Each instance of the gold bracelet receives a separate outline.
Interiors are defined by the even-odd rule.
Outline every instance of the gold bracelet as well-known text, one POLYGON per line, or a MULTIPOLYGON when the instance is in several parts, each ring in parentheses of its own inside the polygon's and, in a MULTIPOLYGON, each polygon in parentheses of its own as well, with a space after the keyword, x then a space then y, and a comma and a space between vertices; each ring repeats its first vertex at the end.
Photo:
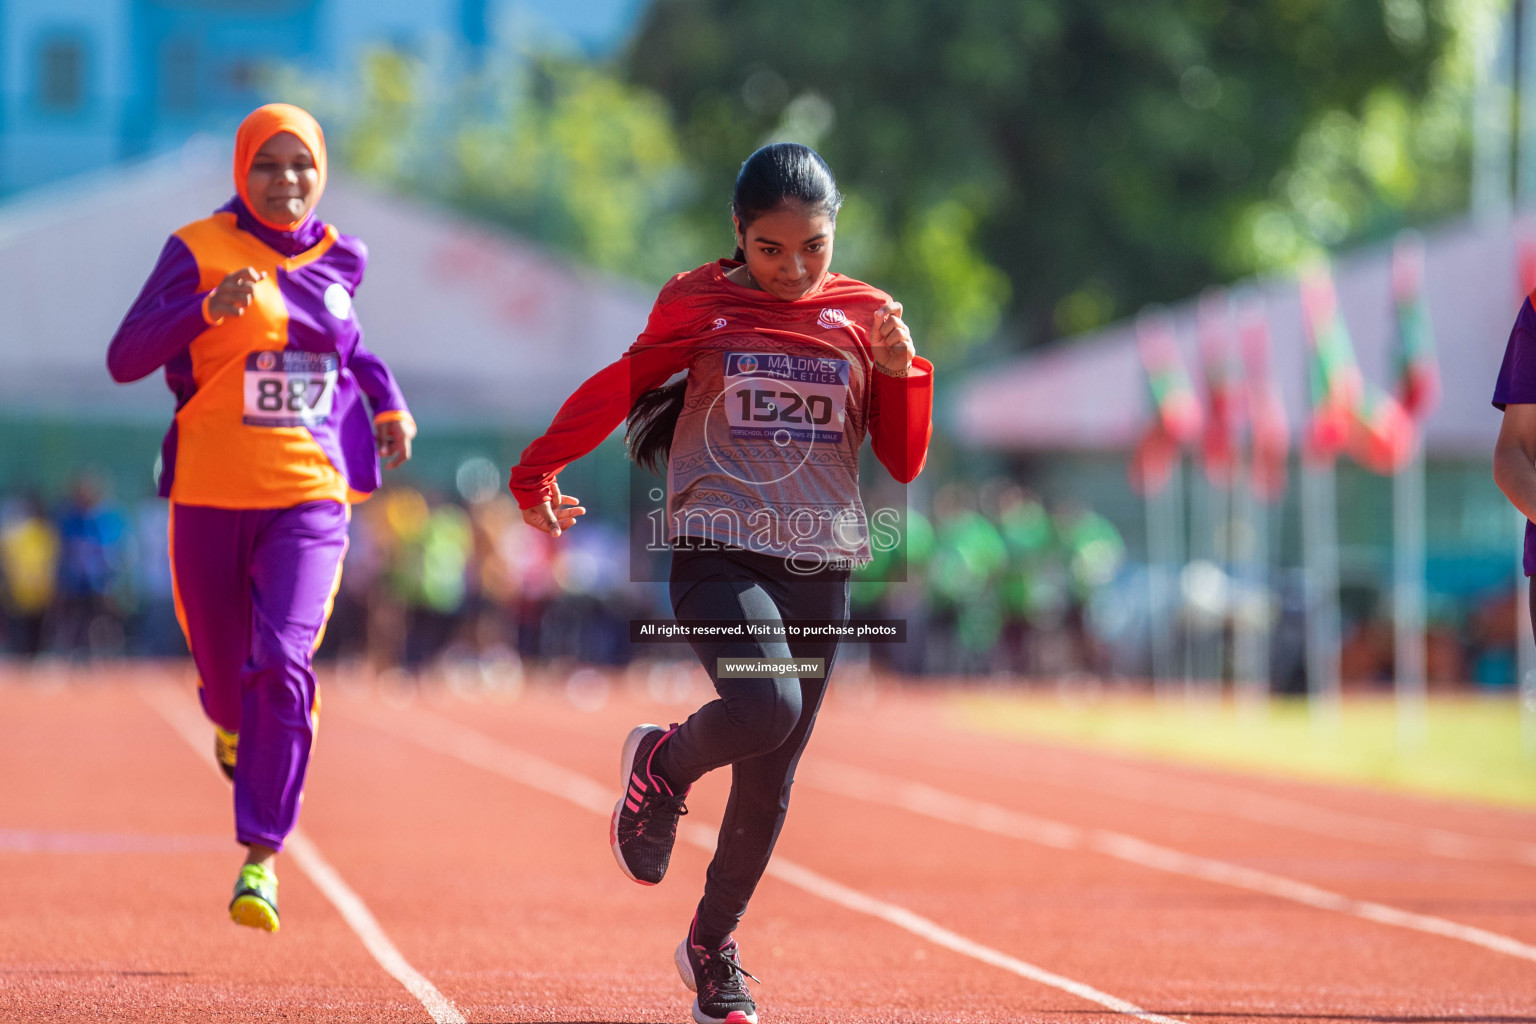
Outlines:
POLYGON ((877 361, 872 361, 876 370, 888 376, 896 378, 905 378, 909 376, 910 372, 910 365, 899 372, 892 371, 885 368, 877 361))

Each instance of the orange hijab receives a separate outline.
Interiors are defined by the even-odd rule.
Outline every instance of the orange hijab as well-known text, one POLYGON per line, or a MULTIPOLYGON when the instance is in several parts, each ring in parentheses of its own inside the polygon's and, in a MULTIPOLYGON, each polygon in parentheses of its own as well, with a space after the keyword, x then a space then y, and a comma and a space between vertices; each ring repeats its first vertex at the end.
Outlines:
POLYGON ((233 167, 236 192, 254 218, 267 227, 284 232, 295 230, 299 224, 275 224, 260 215, 247 194, 247 180, 253 160, 262 146, 275 135, 284 132, 291 133, 304 143, 313 157, 318 175, 315 199, 317 204, 326 184, 327 162, 323 133, 317 121, 307 112, 296 106, 280 103, 271 103, 258 108, 246 117, 239 127, 235 142, 233 167))

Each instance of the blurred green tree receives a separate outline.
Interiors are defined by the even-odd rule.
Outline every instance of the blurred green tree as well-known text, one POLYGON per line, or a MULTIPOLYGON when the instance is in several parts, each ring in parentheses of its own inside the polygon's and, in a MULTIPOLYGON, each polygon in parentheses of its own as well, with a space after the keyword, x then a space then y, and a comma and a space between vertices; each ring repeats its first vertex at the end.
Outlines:
POLYGON ((472 74, 390 50, 379 50, 362 60, 359 82, 345 87, 299 78, 284 82, 283 93, 307 104, 331 125, 330 145, 338 162, 355 174, 397 192, 447 204, 481 220, 503 225, 590 266, 659 285, 673 274, 703 262, 709 255, 691 220, 684 217, 694 177, 678 145, 668 110, 662 98, 579 59, 525 54, 472 74))
POLYGON ((722 233, 730 182, 744 155, 767 140, 789 139, 814 145, 828 158, 850 198, 839 226, 840 264, 906 301, 924 350, 945 357, 987 336, 1006 317, 1023 345, 1092 328, 1151 301, 1178 299, 1214 281, 1294 264, 1315 250, 1464 207, 1468 189, 1466 117, 1474 50, 1508 0, 846 0, 837 4, 813 0, 654 0, 626 59, 629 80, 667 97, 700 182, 689 212, 699 234, 722 233))

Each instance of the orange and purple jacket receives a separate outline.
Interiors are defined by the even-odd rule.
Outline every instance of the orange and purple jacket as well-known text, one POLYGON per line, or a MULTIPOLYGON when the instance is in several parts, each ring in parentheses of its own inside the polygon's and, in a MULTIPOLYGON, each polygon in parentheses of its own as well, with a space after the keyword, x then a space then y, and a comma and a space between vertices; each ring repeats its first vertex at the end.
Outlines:
POLYGON ((380 485, 380 471, 374 445, 374 421, 411 418, 400 390, 385 363, 365 347, 351 301, 366 269, 367 251, 362 242, 312 217, 294 231, 277 231, 257 221, 238 197, 207 218, 188 224, 170 236, 151 275, 108 347, 107 365, 115 381, 136 381, 162 367, 177 404, 175 418, 163 443, 160 494, 182 504, 238 509, 279 508, 316 500, 358 501, 380 485), (226 275, 246 266, 265 272, 244 315, 212 320, 207 300, 226 275))

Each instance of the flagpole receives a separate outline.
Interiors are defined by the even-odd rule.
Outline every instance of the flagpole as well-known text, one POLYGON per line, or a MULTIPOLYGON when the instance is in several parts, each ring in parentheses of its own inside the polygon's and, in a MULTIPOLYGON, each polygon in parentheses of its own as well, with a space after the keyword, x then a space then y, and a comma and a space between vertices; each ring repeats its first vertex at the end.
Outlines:
POLYGON ((1178 539, 1182 514, 1180 498, 1183 484, 1180 459, 1173 464, 1169 481, 1160 491, 1147 493, 1145 500, 1147 523, 1150 601, 1148 618, 1149 646, 1152 660, 1154 695, 1159 700, 1167 699, 1169 686, 1174 676, 1174 639, 1179 628, 1179 605, 1175 598, 1175 586, 1172 578, 1180 556, 1178 539), (1159 614, 1165 612, 1171 617, 1160 625, 1159 614))
MULTIPOLYGON (((1224 624, 1219 619, 1213 624, 1214 594, 1196 594, 1186 640, 1186 697, 1192 701, 1198 698, 1209 699, 1221 693, 1224 624)), ((1226 571, 1221 538, 1225 512, 1222 489, 1210 479, 1208 473, 1192 473, 1189 557, 1184 561, 1187 565, 1199 560, 1226 571)), ((1208 577, 1202 573, 1198 580, 1203 584, 1208 577)))
POLYGON ((1215 564, 1220 568, 1227 584, 1224 590, 1220 616, 1216 622, 1210 650, 1211 670, 1208 695, 1212 700, 1220 699, 1226 683, 1227 646, 1226 641, 1227 623, 1231 620, 1232 598, 1232 498, 1230 486, 1211 484, 1211 499, 1214 506, 1212 539, 1215 564))
POLYGON ((1189 475, 1190 494, 1185 495, 1181 486, 1181 495, 1187 502, 1188 513, 1185 522, 1181 523, 1182 558, 1177 565, 1178 604, 1181 621, 1183 693, 1186 707, 1193 705, 1196 696, 1197 654, 1201 647, 1200 632, 1195 623, 1186 583, 1191 580, 1187 571, 1195 549, 1195 528, 1203 525, 1196 522, 1199 512, 1204 506, 1198 499, 1198 489, 1201 483, 1201 474, 1192 471, 1189 475))
MULTIPOLYGON (((1196 636, 1194 681, 1196 695, 1207 701, 1219 699, 1225 682, 1225 626, 1231 601, 1229 586, 1225 595, 1218 591, 1202 595, 1200 623, 1196 636)), ((1191 545, 1191 557, 1204 559, 1228 578, 1229 564, 1227 538, 1230 533, 1230 505, 1226 487, 1202 473, 1200 483, 1201 512, 1195 524, 1191 545)))
POLYGON ((1418 751, 1424 747, 1427 736, 1426 696, 1425 567, 1424 481, 1425 477, 1424 445, 1420 443, 1410 460, 1393 478, 1394 540, 1394 620, 1395 686, 1398 745, 1403 751, 1418 751))
POLYGON ((1270 367, 1270 334, 1264 304, 1256 295, 1249 295, 1239 305, 1239 339, 1245 379, 1249 448, 1248 457, 1237 462, 1247 479, 1234 482, 1234 500, 1241 504, 1237 532, 1245 546, 1243 559, 1251 604, 1239 618, 1234 636, 1234 677, 1243 681, 1240 699, 1247 715, 1263 713, 1272 689, 1271 625, 1274 607, 1270 548, 1271 534, 1269 503, 1283 495, 1287 470, 1290 431, 1270 367))
POLYGON ((1170 319, 1150 309, 1140 316, 1137 333, 1137 346, 1152 400, 1154 419, 1131 461, 1131 480, 1147 497, 1150 606, 1148 614, 1150 652, 1152 656, 1155 694, 1162 699, 1175 673, 1176 641, 1184 632, 1185 606, 1179 574, 1189 542, 1185 517, 1184 448, 1199 438, 1204 414, 1184 368, 1170 319), (1160 616, 1167 626, 1158 630, 1160 616))
POLYGON ((1201 574, 1205 594, 1199 595, 1198 670, 1199 688, 1207 700, 1221 700, 1227 676, 1227 627, 1233 620, 1233 487, 1241 471, 1243 398, 1236 337, 1235 303, 1232 295, 1221 289, 1211 289, 1201 296, 1197 309, 1196 336, 1208 411, 1201 440, 1202 477, 1201 510, 1192 547, 1212 570, 1201 574))
POLYGON ((1306 603, 1306 653, 1309 712, 1314 728, 1330 728, 1336 725, 1341 715, 1340 664, 1340 627, 1339 623, 1335 459, 1327 456, 1311 456, 1302 459, 1302 527, 1304 551, 1306 603))
POLYGON ((1394 349, 1397 396, 1413 427, 1406 461, 1393 476, 1394 627, 1395 693, 1398 747, 1406 753, 1421 750, 1427 742, 1427 655, 1425 625, 1425 479, 1428 441, 1425 424, 1439 396, 1439 378, 1428 311, 1424 302, 1425 260, 1423 241, 1414 231, 1401 232, 1394 245, 1391 274, 1397 328, 1394 349))
POLYGON ((1254 493, 1247 464, 1239 463, 1239 479, 1234 481, 1233 561, 1240 570, 1243 597, 1234 617, 1234 642, 1233 659, 1234 695, 1240 710, 1249 716, 1262 712, 1269 689, 1269 621, 1271 609, 1268 573, 1268 517, 1266 504, 1254 493))
POLYGON ((1301 284, 1303 312, 1310 350, 1308 377, 1312 411, 1307 444, 1301 460, 1301 503, 1306 603, 1306 659, 1310 717, 1314 728, 1333 728, 1341 716, 1336 474, 1337 455, 1347 446, 1350 417, 1360 399, 1362 381, 1328 270, 1324 265, 1304 275, 1301 284))

